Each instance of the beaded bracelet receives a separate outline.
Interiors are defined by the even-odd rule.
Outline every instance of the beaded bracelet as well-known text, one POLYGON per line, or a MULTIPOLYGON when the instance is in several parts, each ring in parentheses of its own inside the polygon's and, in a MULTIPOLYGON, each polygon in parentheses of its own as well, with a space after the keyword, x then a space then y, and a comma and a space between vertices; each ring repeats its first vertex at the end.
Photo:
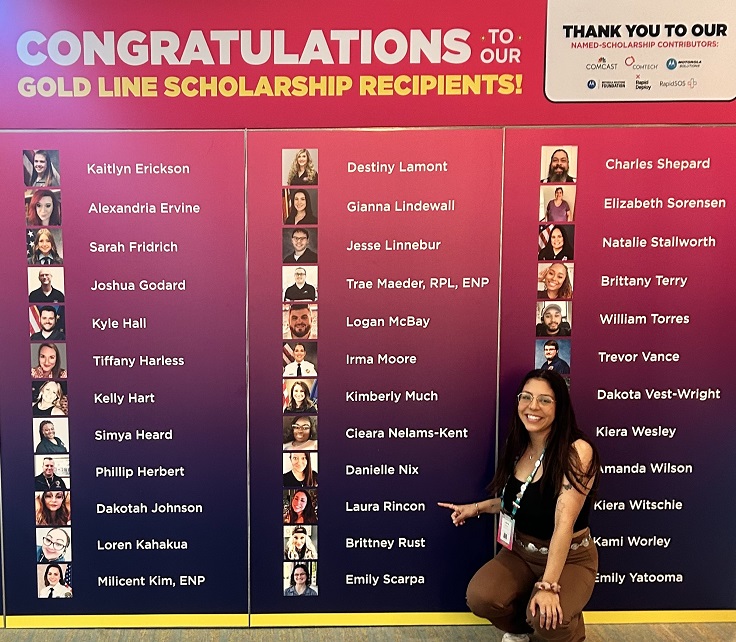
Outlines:
POLYGON ((479 518, 480 518, 480 514, 478 504, 479 503, 475 503, 476 513, 476 517, 479 518))
POLYGON ((561 586, 556 582, 551 583, 543 580, 542 581, 536 582, 534 586, 540 590, 547 591, 551 592, 555 594, 559 594, 561 590, 561 586))

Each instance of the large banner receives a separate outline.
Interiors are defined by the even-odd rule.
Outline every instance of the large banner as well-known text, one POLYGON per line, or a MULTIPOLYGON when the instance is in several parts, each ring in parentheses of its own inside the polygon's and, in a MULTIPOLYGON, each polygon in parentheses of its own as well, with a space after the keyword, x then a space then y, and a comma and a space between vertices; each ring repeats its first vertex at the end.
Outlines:
POLYGON ((588 0, 518 3, 475 1, 453 8, 440 0, 402 3, 400 9, 385 0, 372 3, 370 12, 357 12, 350 3, 321 2, 307 8, 298 0, 285 0, 276 8, 264 3, 222 2, 204 8, 192 0, 180 0, 175 6, 138 0, 114 5, 79 0, 63 3, 40 0, 31 13, 23 4, 5 3, 0 9, 3 114, 1 126, 16 128, 256 128, 485 125, 733 122, 734 88, 729 80, 734 51, 733 5, 725 0, 691 3, 651 2, 644 4, 628 0, 606 8, 588 0), (617 102, 615 114, 596 103, 617 102))
POLYGON ((366 16, 344 3, 259 5, 142 4, 51 3, 43 0, 33 11, 6 3, 0 7, 0 129, 0 190, 5 194, 0 259, 3 281, 0 387, 4 592, 6 626, 291 626, 340 624, 479 623, 464 604, 465 587, 476 569, 495 553, 494 519, 478 519, 457 530, 438 503, 482 500, 503 443, 519 379, 531 368, 552 368, 567 378, 580 425, 600 449, 604 472, 590 521, 601 562, 588 622, 736 618, 736 557, 728 551, 736 523, 723 498, 736 479, 727 459, 734 443, 728 409, 736 400, 721 362, 736 303, 723 293, 733 261, 727 222, 736 201, 727 152, 735 144, 732 74, 734 8, 722 0, 697 4, 622 2, 611 8, 580 0, 512 5, 498 2, 374 4, 366 16))

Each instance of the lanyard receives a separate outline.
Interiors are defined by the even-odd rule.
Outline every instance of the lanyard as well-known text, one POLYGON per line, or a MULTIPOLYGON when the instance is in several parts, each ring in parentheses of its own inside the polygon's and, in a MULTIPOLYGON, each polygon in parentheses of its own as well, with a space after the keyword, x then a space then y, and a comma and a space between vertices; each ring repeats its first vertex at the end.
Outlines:
MULTIPOLYGON (((521 501, 528 486, 534 478, 543 460, 546 448, 545 446, 539 456, 532 471, 523 483, 512 504, 513 508, 511 514, 512 519, 514 519, 516 513, 520 506, 521 501)), ((503 501, 506 485, 505 485, 501 495, 503 501)))

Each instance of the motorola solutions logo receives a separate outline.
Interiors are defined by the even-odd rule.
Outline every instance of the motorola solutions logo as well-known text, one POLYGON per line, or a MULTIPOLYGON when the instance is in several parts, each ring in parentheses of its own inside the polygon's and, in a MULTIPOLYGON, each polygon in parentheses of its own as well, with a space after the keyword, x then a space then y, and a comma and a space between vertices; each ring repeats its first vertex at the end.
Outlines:
POLYGON ((666 65, 667 69, 672 70, 676 69, 678 65, 677 60, 673 58, 671 58, 667 60, 666 65))
POLYGON ((591 79, 589 81, 588 79, 587 85, 588 89, 592 90, 596 88, 597 84, 595 80, 591 79))

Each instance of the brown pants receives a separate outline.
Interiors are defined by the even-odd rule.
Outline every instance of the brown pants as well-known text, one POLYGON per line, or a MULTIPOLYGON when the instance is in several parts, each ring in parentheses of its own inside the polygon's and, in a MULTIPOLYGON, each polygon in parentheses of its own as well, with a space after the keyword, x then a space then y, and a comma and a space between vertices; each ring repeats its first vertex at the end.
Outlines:
MULTIPOLYGON (((586 639, 582 610, 589 600, 594 587, 598 565, 598 552, 587 530, 583 535, 573 538, 574 544, 589 536, 588 547, 581 546, 576 550, 570 550, 559 581, 561 587, 560 602, 563 614, 562 624, 555 629, 541 628, 538 609, 536 616, 532 617, 528 609, 529 601, 536 591, 533 584, 543 578, 548 556, 538 552, 529 552, 518 542, 514 542, 513 551, 503 548, 494 558, 479 569, 470 582, 467 591, 467 604, 474 614, 487 619, 495 626, 504 631, 514 633, 536 633, 541 639, 562 642, 578 642, 586 639)), ((516 533, 523 542, 531 542, 538 547, 549 546, 549 542, 516 533)))

